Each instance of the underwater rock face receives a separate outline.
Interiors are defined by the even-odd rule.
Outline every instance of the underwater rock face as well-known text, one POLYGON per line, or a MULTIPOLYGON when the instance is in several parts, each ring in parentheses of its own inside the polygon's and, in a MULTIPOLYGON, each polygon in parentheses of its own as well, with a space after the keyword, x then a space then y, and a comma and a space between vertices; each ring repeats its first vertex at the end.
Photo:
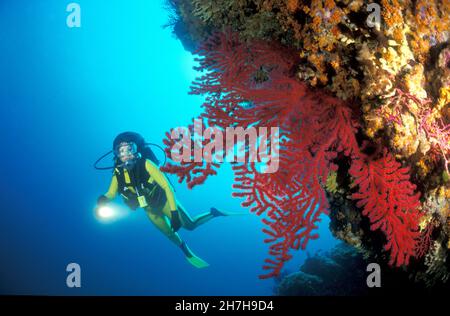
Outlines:
MULTIPOLYGON (((191 93, 208 95, 203 117, 209 125, 224 127, 237 125, 279 126, 290 140, 282 145, 280 155, 290 162, 280 165, 279 179, 260 174, 249 165, 236 166, 236 196, 245 198, 244 205, 259 215, 266 214, 272 259, 268 259, 265 269, 273 271, 267 276, 275 276, 281 272, 283 262, 290 259, 289 249, 305 248, 308 240, 318 237, 314 232, 318 215, 328 213, 331 219, 330 228, 334 235, 381 264, 390 263, 393 271, 404 271, 401 282, 412 282, 435 289, 449 284, 450 188, 449 164, 450 154, 450 1, 396 0, 365 1, 361 0, 229 0, 223 1, 201 0, 167 0, 173 14, 171 24, 174 32, 188 49, 197 53, 203 63, 199 68, 212 74, 198 79, 191 93), (312 215, 298 205, 307 202, 318 211, 312 215), (243 107, 242 101, 251 102, 252 108, 243 107), (295 200, 296 192, 304 194, 303 199, 295 200), (226 94, 229 103, 224 105, 223 98, 226 94), (376 9, 368 9, 373 1, 376 9)), ((205 177, 189 182, 190 187, 200 184, 217 171, 215 165, 198 165, 171 166, 165 171, 176 173, 182 181, 199 172, 205 177)), ((325 282, 298 272, 295 277, 318 285, 325 282)))
POLYGON ((364 295, 368 295, 368 288, 366 284, 366 268, 367 264, 362 255, 354 248, 341 243, 329 251, 324 253, 318 253, 311 257, 308 257, 300 268, 300 271, 290 274, 281 279, 275 289, 275 294, 285 296, 333 296, 364 295))
POLYGON ((326 286, 325 283, 321 277, 309 274, 300 271, 291 274, 283 279, 277 289, 275 293, 282 296, 316 296, 325 295, 323 294, 326 290, 326 286))
POLYGON ((448 281, 441 279, 449 274, 442 270, 442 264, 438 264, 425 274, 418 275, 425 278, 422 282, 411 280, 407 272, 403 270, 394 271, 385 265, 380 266, 380 287, 368 288, 367 279, 371 272, 367 272, 368 263, 373 262, 373 258, 366 258, 357 248, 340 243, 329 251, 317 253, 313 256, 308 257, 297 272, 286 274, 275 279, 274 294, 282 296, 344 296, 417 295, 441 295, 447 292, 449 287, 444 284, 448 281))

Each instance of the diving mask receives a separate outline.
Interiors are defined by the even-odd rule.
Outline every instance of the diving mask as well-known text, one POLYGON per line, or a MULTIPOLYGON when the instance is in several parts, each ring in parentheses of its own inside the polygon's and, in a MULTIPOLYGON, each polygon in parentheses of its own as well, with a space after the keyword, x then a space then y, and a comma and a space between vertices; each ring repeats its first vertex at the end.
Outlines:
POLYGON ((119 144, 114 151, 115 155, 126 165, 131 164, 140 156, 137 150, 137 146, 135 143, 131 142, 124 142, 119 144))

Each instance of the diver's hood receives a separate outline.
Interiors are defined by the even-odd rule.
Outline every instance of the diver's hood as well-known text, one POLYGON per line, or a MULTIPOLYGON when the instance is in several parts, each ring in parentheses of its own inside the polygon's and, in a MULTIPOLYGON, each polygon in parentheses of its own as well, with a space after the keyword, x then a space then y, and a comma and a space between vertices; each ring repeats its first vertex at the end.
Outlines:
POLYGON ((135 143, 139 152, 145 147, 145 141, 143 137, 139 134, 134 132, 125 132, 120 134, 114 139, 113 144, 113 151, 122 143, 135 143))
MULTIPOLYGON (((130 131, 119 134, 114 140, 113 143, 113 147, 110 151, 98 158, 94 164, 94 168, 98 170, 108 170, 112 169, 116 167, 120 164, 116 150, 121 143, 132 143, 136 145, 135 153, 138 159, 149 159, 157 165, 161 164, 149 146, 156 146, 163 152, 164 156, 164 165, 167 159, 165 151, 162 147, 156 144, 150 143, 146 143, 144 138, 139 134, 135 132, 128 132, 130 131), (98 166, 99 162, 112 153, 114 154, 114 165, 112 166, 104 167, 98 166)), ((133 162, 130 162, 128 167, 133 167, 133 162)))

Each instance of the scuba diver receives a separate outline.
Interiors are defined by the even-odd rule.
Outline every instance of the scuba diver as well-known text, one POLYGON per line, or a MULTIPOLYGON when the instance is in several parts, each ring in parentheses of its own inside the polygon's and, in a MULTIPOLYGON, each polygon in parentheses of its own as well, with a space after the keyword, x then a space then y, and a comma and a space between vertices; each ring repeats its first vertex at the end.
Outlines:
POLYGON ((102 168, 97 167, 97 163, 111 152, 101 157, 94 165, 96 169, 114 169, 108 192, 98 197, 96 211, 120 194, 129 208, 135 210, 140 207, 144 209, 148 217, 157 228, 182 250, 189 263, 198 268, 203 268, 210 265, 194 254, 177 232, 181 227, 191 231, 213 218, 232 214, 219 211, 213 207, 207 212, 196 216, 192 218, 175 198, 174 190, 165 175, 158 167, 159 161, 141 135, 133 132, 125 132, 118 135, 113 141, 114 167, 102 168))

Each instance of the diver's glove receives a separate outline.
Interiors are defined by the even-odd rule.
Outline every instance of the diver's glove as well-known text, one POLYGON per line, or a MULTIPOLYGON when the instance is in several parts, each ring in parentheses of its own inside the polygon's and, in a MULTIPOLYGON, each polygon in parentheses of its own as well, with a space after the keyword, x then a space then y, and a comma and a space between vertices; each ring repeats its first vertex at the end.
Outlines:
POLYGON ((179 213, 176 209, 175 211, 171 211, 171 226, 174 232, 178 231, 180 228, 182 224, 179 216, 179 213))
POLYGON ((109 198, 104 195, 102 195, 98 197, 97 202, 97 207, 100 207, 105 205, 109 202, 109 198))

